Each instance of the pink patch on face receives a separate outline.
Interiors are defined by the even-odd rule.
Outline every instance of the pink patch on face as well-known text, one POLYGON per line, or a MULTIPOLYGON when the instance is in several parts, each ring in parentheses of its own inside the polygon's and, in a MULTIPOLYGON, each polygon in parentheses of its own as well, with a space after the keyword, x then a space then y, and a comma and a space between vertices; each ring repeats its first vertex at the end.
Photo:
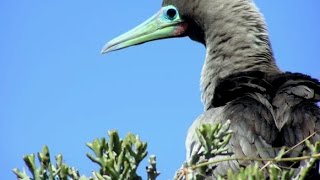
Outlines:
POLYGON ((188 27, 188 24, 186 23, 181 23, 180 25, 176 26, 176 29, 174 31, 174 36, 179 36, 185 33, 188 27))

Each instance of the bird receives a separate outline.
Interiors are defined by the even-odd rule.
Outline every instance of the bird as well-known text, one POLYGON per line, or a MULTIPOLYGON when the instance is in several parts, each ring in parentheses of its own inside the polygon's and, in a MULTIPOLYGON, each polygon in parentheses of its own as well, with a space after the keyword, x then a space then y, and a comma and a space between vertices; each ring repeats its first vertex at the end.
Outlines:
MULTIPOLYGON (((320 100, 320 84, 318 80, 302 73, 284 72, 277 65, 273 53, 266 24, 263 16, 256 6, 253 0, 163 0, 162 6, 158 12, 140 25, 108 42, 103 48, 101 52, 106 53, 155 40, 179 37, 188 37, 192 40, 204 45, 206 49, 206 54, 200 81, 202 94, 201 98, 204 106, 204 111, 193 123, 188 131, 186 141, 186 161, 190 160, 200 145, 199 139, 197 138, 196 131, 202 124, 212 124, 230 122, 230 128, 233 135, 228 145, 229 153, 211 159, 219 159, 227 157, 242 158, 274 158, 282 147, 292 147, 314 133, 310 141, 315 142, 320 140, 320 110, 317 104, 320 100)), ((248 165, 252 162, 235 160, 218 163, 212 166, 206 175, 213 178, 225 175, 229 169, 236 171, 243 167, 248 165)), ((305 145, 300 145, 287 156, 297 156, 305 149, 305 145)))

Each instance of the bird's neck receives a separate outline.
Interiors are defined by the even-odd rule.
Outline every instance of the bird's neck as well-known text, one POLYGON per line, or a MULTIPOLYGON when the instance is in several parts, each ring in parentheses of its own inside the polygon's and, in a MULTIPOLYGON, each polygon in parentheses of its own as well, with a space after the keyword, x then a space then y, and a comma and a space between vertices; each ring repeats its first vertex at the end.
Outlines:
POLYGON ((279 73, 280 71, 275 63, 265 23, 263 18, 256 8, 254 4, 248 2, 236 5, 225 5, 221 10, 217 9, 209 16, 203 28, 205 33, 206 59, 202 71, 201 77, 202 99, 206 109, 208 109, 213 99, 215 88, 220 80, 235 73, 250 71, 260 71, 268 73, 279 73))

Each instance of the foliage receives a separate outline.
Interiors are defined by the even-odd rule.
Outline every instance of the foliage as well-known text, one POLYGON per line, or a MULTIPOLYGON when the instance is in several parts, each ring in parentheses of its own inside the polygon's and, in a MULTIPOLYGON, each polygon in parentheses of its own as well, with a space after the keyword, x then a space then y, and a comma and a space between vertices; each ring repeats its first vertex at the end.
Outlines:
POLYGON ((49 150, 47 146, 44 146, 42 152, 38 152, 38 158, 40 165, 41 166, 37 168, 35 160, 35 154, 32 154, 24 156, 24 161, 32 175, 32 178, 28 176, 28 175, 25 171, 21 171, 17 169, 13 170, 16 175, 18 179, 25 180, 43 180, 47 179, 51 180, 56 179, 65 180, 69 178, 74 179, 83 180, 87 178, 83 177, 80 177, 79 172, 74 168, 70 167, 64 163, 63 162, 63 157, 62 155, 58 155, 55 157, 56 161, 55 165, 51 163, 50 155, 49 150))
POLYGON ((87 156, 92 162, 97 163, 100 167, 100 172, 94 172, 93 175, 99 179, 142 179, 136 173, 139 163, 144 159, 147 154, 146 150, 147 144, 140 141, 138 137, 131 134, 127 135, 123 142, 116 131, 111 131, 109 134, 110 139, 108 143, 105 138, 95 140, 91 143, 87 143, 87 146, 94 152, 95 156, 87 153, 87 156))
POLYGON ((180 180, 192 180, 205 179, 208 169, 215 164, 225 161, 241 160, 242 161, 255 161, 255 164, 244 168, 245 167, 240 168, 239 172, 232 172, 230 169, 225 177, 215 177, 220 180, 224 179, 233 180, 245 180, 249 179, 256 180, 261 180, 268 179, 272 180, 309 179, 311 174, 319 174, 318 165, 320 158, 320 142, 313 144, 310 143, 309 139, 315 135, 315 133, 312 134, 304 140, 295 146, 288 149, 284 147, 278 153, 277 157, 268 159, 234 158, 228 158, 210 161, 210 158, 218 155, 222 155, 229 149, 225 146, 229 143, 232 133, 229 129, 230 125, 230 121, 228 121, 224 124, 210 125, 206 124, 202 125, 197 131, 198 138, 201 145, 197 150, 198 152, 192 155, 191 162, 187 163, 179 170, 177 172, 175 179, 180 180), (305 144, 307 148, 304 152, 303 156, 297 157, 286 158, 285 155, 301 144, 305 144), (305 165, 298 168, 282 167, 276 163, 283 162, 303 162, 305 165), (264 166, 263 162, 267 162, 264 166))
POLYGON ((213 125, 209 124, 205 124, 196 130, 197 136, 200 142, 201 146, 198 146, 197 153, 192 155, 190 162, 186 163, 185 164, 181 171, 176 174, 175 179, 182 179, 183 177, 186 179, 200 179, 205 176, 207 170, 209 165, 205 165, 202 163, 207 163, 210 158, 218 155, 228 150, 226 146, 230 140, 232 131, 229 130, 230 126, 230 121, 228 121, 224 124, 217 124, 213 125))
MULTIPOLYGON (((227 145, 232 135, 232 131, 229 130, 230 125, 230 121, 224 124, 209 125, 207 124, 201 126, 197 131, 197 135, 201 146, 198 147, 198 152, 193 155, 190 162, 185 164, 176 174, 175 179, 182 180, 193 180, 204 179, 207 170, 213 165, 220 162, 234 160, 251 161, 255 161, 255 164, 241 169, 237 172, 229 171, 225 177, 216 177, 220 180, 224 179, 233 180, 245 180, 249 179, 256 180, 262 179, 279 180, 297 179, 301 180, 309 178, 310 174, 319 171, 316 168, 320 158, 320 141, 312 145, 309 140, 314 134, 313 134, 295 146, 289 149, 283 148, 279 153, 277 157, 270 159, 252 159, 248 158, 242 159, 228 158, 215 161, 211 161, 210 158, 221 154, 228 151, 227 145), (308 149, 304 152, 303 156, 297 157, 286 158, 285 155, 296 147, 304 143, 308 149), (289 168, 281 167, 278 162, 303 162, 305 165, 299 168, 289 168), (267 162, 263 166, 262 162, 267 162)), ((147 155, 147 143, 140 141, 139 137, 130 133, 122 140, 116 131, 108 131, 109 141, 104 138, 94 140, 86 145, 92 150, 93 155, 88 153, 87 156, 91 161, 99 165, 100 169, 92 173, 92 177, 81 176, 77 169, 64 163, 62 154, 55 157, 56 164, 51 163, 49 150, 46 145, 38 155, 39 167, 36 166, 36 158, 34 154, 27 155, 23 158, 30 172, 31 177, 24 171, 16 169, 13 170, 19 180, 65 180, 69 179, 80 180, 90 180, 129 179, 136 180, 143 179, 137 173, 137 169, 140 163, 147 155)), ((146 168, 148 180, 154 180, 161 174, 157 171, 155 155, 149 158, 149 166, 146 168)))
MULTIPOLYGON (((129 133, 122 141, 116 131, 108 131, 109 141, 104 138, 96 139, 92 142, 86 145, 93 151, 94 155, 88 153, 87 156, 91 161, 99 165, 100 169, 99 171, 94 171, 91 177, 80 176, 80 173, 75 168, 67 166, 63 161, 63 155, 56 155, 56 164, 51 163, 49 150, 47 146, 43 148, 42 152, 38 153, 38 160, 40 164, 40 167, 36 167, 35 154, 26 155, 24 158, 25 163, 31 173, 32 177, 29 176, 25 171, 21 171, 17 169, 13 170, 19 180, 57 180, 55 179, 63 180, 71 179, 78 180, 105 180, 114 179, 125 180, 130 179, 135 180, 142 179, 137 173, 137 169, 140 163, 147 155, 147 143, 140 141, 139 137, 129 133)), ((151 180, 155 179, 159 174, 156 168, 156 159, 154 155, 149 158, 150 166, 147 167, 148 179, 151 180)))

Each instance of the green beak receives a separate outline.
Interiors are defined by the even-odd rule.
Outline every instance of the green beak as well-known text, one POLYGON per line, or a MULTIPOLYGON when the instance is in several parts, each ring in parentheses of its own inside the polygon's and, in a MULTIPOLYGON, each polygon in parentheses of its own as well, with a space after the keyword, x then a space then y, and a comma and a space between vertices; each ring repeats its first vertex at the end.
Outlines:
POLYGON ((161 10, 146 21, 141 24, 133 29, 122 35, 112 40, 106 44, 103 48, 101 52, 102 54, 121 49, 131 46, 141 44, 149 41, 167 38, 175 37, 180 36, 184 36, 185 32, 187 28, 187 24, 181 19, 175 7, 170 5, 165 7, 161 8, 161 10))

